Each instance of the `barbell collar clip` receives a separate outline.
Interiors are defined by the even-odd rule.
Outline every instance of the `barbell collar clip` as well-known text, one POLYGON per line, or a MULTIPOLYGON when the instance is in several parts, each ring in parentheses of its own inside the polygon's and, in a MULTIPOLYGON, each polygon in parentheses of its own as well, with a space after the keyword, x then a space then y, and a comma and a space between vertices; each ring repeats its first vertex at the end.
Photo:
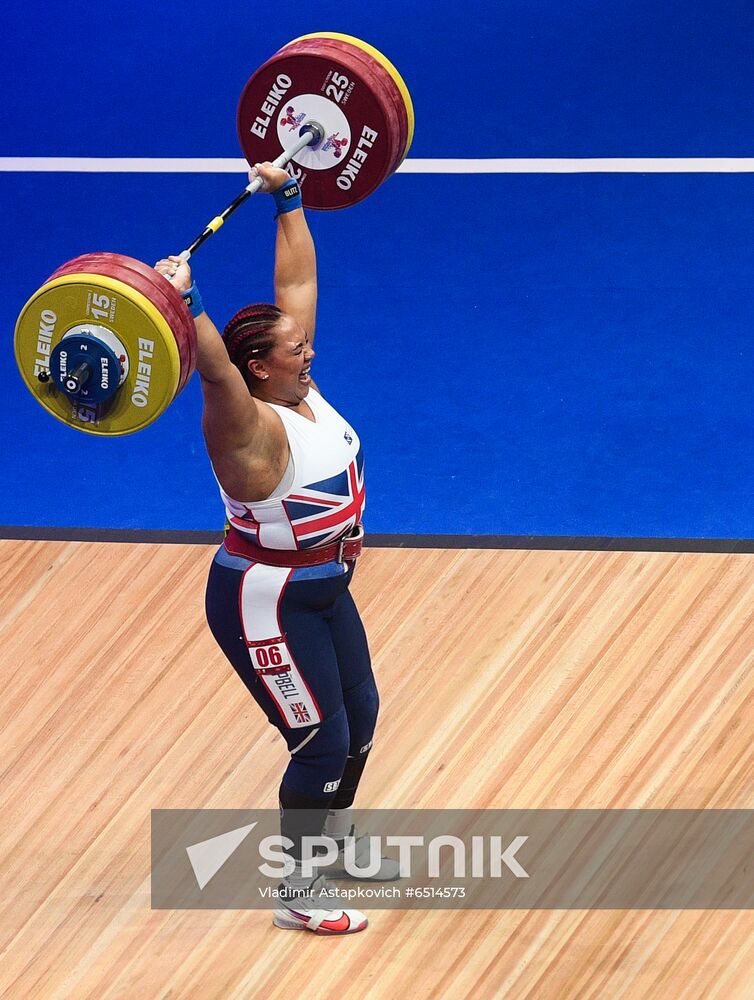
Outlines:
POLYGON ((324 140, 326 136, 325 129, 320 123, 313 120, 309 120, 300 128, 299 135, 303 136, 308 133, 312 136, 308 144, 313 149, 317 149, 324 140))

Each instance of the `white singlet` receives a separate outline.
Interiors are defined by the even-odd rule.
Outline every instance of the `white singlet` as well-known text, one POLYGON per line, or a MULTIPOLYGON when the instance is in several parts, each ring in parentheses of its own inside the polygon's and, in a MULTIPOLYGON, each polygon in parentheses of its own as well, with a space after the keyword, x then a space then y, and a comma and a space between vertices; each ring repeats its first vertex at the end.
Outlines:
POLYGON ((365 501, 363 458, 359 437, 342 416, 312 387, 305 399, 315 419, 311 420, 284 406, 269 404, 279 415, 285 428, 290 448, 291 462, 283 480, 285 492, 278 496, 280 489, 273 491, 272 497, 262 501, 245 502, 229 497, 220 486, 220 492, 229 522, 239 531, 250 536, 256 545, 277 550, 297 550, 330 544, 361 522, 365 501))

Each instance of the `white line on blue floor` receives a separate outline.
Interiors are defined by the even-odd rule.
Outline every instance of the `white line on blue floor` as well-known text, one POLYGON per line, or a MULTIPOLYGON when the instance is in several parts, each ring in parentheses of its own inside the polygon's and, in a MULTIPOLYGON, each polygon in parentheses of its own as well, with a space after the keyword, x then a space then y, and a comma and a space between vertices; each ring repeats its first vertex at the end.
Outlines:
MULTIPOLYGON (((408 158, 399 169, 399 173, 439 174, 500 173, 743 173, 754 172, 754 157, 699 157, 685 158, 614 157, 610 158, 540 158, 436 159, 408 158)), ((242 158, 140 158, 48 157, 0 157, 0 172, 155 173, 244 173, 249 167, 242 158)))

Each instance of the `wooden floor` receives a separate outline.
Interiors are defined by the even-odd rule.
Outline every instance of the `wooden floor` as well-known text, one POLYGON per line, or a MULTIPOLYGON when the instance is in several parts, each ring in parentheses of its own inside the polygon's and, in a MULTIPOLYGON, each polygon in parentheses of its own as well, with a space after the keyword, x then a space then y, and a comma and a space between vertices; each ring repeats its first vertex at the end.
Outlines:
MULTIPOLYGON (((276 930, 266 912, 152 912, 149 903, 149 818, 152 807, 273 807, 285 750, 213 643, 203 618, 203 588, 212 550, 202 546, 0 541, 2 685, 0 708, 0 871, 0 995, 4 997, 151 998, 534 998, 750 998, 754 996, 754 912, 599 911, 441 912, 373 911, 366 933, 332 940, 276 930)), ((754 807, 754 556, 738 555, 367 549, 353 587, 367 625, 383 702, 377 737, 358 804, 379 807, 754 807)))

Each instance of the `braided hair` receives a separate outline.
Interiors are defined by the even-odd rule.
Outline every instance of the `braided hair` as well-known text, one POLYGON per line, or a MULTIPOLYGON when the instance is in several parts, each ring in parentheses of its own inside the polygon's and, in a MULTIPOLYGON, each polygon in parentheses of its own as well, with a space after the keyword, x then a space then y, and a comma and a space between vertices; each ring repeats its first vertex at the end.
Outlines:
POLYGON ((223 339, 231 361, 241 372, 250 389, 258 379, 248 368, 248 361, 266 357, 275 343, 275 326, 283 315, 282 310, 277 306, 265 303, 260 303, 240 309, 228 323, 223 332, 223 339))

